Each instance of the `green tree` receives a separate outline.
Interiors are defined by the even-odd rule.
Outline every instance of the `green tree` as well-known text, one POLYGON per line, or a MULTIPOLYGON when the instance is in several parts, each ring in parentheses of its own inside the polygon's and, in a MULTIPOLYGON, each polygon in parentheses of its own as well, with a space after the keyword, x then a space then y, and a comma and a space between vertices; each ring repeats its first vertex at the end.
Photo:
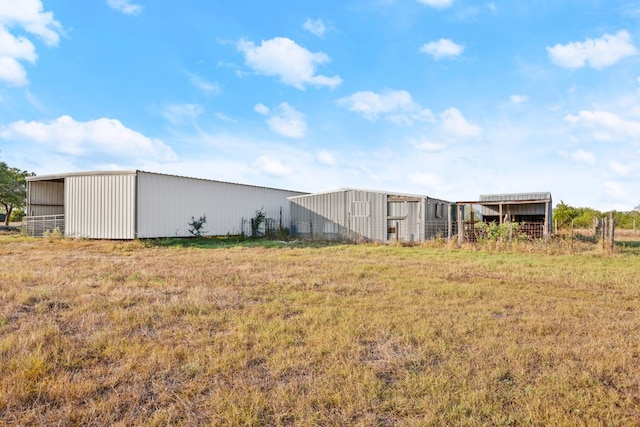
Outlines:
POLYGON ((558 223, 561 228, 571 225, 572 220, 580 216, 580 212, 575 208, 566 204, 561 200, 559 204, 558 203, 553 211, 553 217, 558 223))
POLYGON ((34 173, 23 171, 17 168, 10 167, 4 162, 0 162, 0 205, 4 210, 5 214, 5 226, 8 226, 12 212, 16 209, 25 207, 26 198, 26 177, 35 175, 34 173))

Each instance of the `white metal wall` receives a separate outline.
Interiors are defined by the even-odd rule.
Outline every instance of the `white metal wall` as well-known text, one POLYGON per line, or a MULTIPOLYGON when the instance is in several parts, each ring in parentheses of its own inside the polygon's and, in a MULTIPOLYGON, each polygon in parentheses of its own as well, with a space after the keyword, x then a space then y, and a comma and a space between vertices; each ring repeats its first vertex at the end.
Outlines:
POLYGON ((124 174, 115 173, 74 175, 65 177, 65 185, 64 194, 66 211, 65 216, 65 234, 71 237, 105 239, 135 239, 136 176, 135 172, 124 174))
POLYGON ((288 227, 291 221, 289 197, 305 194, 298 192, 214 181, 143 172, 138 172, 138 211, 137 216, 138 238, 179 237, 191 237, 189 222, 202 216, 206 216, 206 222, 203 227, 205 235, 215 235, 238 234, 242 232, 243 220, 248 221, 255 216, 256 211, 262 210, 268 218, 273 218, 282 222, 283 227, 288 227))

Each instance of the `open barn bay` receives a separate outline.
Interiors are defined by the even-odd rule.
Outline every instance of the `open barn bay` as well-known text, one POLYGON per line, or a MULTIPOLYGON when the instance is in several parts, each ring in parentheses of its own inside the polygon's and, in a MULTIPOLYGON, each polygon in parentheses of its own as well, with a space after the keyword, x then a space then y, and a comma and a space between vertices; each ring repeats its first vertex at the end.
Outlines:
POLYGON ((640 425, 640 259, 637 254, 536 250, 503 251, 427 246, 404 247, 375 245, 186 247, 135 241, 125 242, 25 238, 0 236, 0 425, 228 425, 301 426, 330 425, 640 425))

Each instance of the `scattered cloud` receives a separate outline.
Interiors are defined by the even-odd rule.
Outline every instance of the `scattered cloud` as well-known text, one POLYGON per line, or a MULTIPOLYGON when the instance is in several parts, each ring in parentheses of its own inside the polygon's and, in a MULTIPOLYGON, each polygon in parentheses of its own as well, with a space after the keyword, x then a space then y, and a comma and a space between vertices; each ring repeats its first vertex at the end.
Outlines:
POLYGON ((321 19, 313 20, 308 17, 303 26, 304 29, 317 36, 322 38, 324 35, 327 29, 324 23, 321 19))
POLYGON ((585 151, 585 150, 579 149, 571 154, 571 158, 577 163, 584 164, 592 166, 596 164, 596 159, 594 153, 585 151))
POLYGON ((380 93, 369 91, 363 91, 357 92, 347 97, 342 98, 337 101, 339 105, 345 107, 350 111, 358 114, 370 121, 376 121, 381 115, 394 123, 401 124, 411 124, 415 121, 421 121, 426 122, 433 121, 433 115, 430 110, 424 109, 413 100, 409 92, 402 90, 386 90, 380 93))
POLYGON ((612 140, 616 135, 636 139, 640 138, 640 121, 634 121, 626 120, 613 113, 601 111, 589 111, 583 110, 577 115, 569 115, 565 116, 564 120, 573 126, 586 128, 592 131, 592 136, 599 140, 612 140))
POLYGON ((165 107, 162 115, 172 124, 175 126, 179 126, 187 124, 193 124, 198 116, 202 114, 203 110, 202 106, 195 104, 176 104, 165 107))
POLYGON ((137 15, 141 13, 143 9, 141 5, 133 3, 129 0, 107 0, 107 5, 114 10, 129 15, 137 15))
POLYGON ((261 103, 254 105, 254 111, 262 115, 268 115, 270 111, 270 110, 268 107, 261 103))
POLYGON ((609 164, 610 169, 616 174, 624 176, 628 176, 635 172, 637 168, 637 164, 625 164, 614 161, 610 161, 609 164))
POLYGON ((281 103, 273 112, 267 107, 262 104, 257 104, 254 108, 255 111, 263 115, 270 115, 270 117, 266 120, 270 130, 282 136, 290 138, 302 138, 306 136, 307 128, 305 117, 303 114, 296 110, 287 103, 281 103))
POLYGON ((83 122, 79 122, 68 116, 62 116, 50 122, 27 121, 22 120, 0 127, 0 138, 46 145, 52 152, 77 157, 93 157, 103 155, 126 158, 137 157, 166 161, 173 161, 177 157, 171 148, 160 140, 147 137, 140 133, 125 127, 119 120, 104 118, 83 122))
POLYGON ((27 73, 20 61, 26 61, 32 63, 36 62, 37 56, 34 44, 26 36, 15 36, 8 29, 15 27, 21 29, 39 38, 48 46, 57 46, 60 36, 64 34, 61 24, 55 20, 52 12, 43 12, 43 6, 40 0, 20 0, 19 4, 11 1, 4 0, 0 2, 0 80, 4 81, 10 85, 21 87, 29 84, 27 73))
POLYGON ((321 150, 317 155, 317 160, 321 163, 325 165, 331 166, 335 166, 337 164, 337 160, 335 156, 331 153, 325 150, 321 150))
POLYGON ((461 111, 455 108, 449 108, 440 114, 441 121, 440 130, 446 135, 458 139, 458 138, 465 139, 476 138, 482 135, 482 128, 479 126, 469 122, 466 120, 461 111))
POLYGON ((237 44, 237 49, 244 54, 246 64, 259 74, 278 77, 281 83, 303 90, 309 85, 318 86, 326 86, 332 88, 339 86, 342 82, 339 76, 328 77, 316 74, 316 67, 331 61, 329 56, 322 52, 314 53, 300 46, 291 39, 281 37, 277 37, 263 42, 257 47, 252 41, 240 40, 237 44))
POLYGON ((200 77, 195 75, 190 75, 190 81, 192 85, 204 93, 208 95, 215 96, 222 94, 222 90, 220 86, 217 82, 210 82, 200 77))
POLYGON ((284 176, 289 175, 294 172, 292 168, 275 159, 273 159, 267 155, 263 155, 258 158, 254 163, 258 170, 268 175, 275 176, 284 176))
POLYGON ((624 29, 614 35, 606 34, 598 39, 587 39, 583 42, 571 42, 565 45, 557 44, 555 46, 546 48, 551 61, 558 66, 566 68, 581 68, 587 65, 595 69, 599 69, 610 66, 627 57, 635 55, 639 52, 631 42, 629 33, 624 29))
POLYGON ((0 79, 8 83, 13 86, 25 86, 29 83, 25 69, 22 66, 16 59, 9 57, 0 57, 0 79))
POLYGON ((436 152, 441 151, 446 148, 446 144, 438 143, 427 140, 410 140, 410 142, 418 151, 431 152, 436 152))
POLYGON ((513 104, 523 104, 528 102, 529 101, 529 97, 525 95, 522 95, 514 94, 509 97, 509 101, 513 104))
POLYGON ((451 6, 453 2, 453 0, 418 0, 418 2, 423 4, 434 8, 441 9, 447 8, 451 6))
POLYGON ((436 60, 451 58, 455 58, 461 55, 464 51, 465 47, 456 43, 449 39, 440 39, 440 40, 424 44, 420 49, 420 52, 427 54, 431 56, 436 60))

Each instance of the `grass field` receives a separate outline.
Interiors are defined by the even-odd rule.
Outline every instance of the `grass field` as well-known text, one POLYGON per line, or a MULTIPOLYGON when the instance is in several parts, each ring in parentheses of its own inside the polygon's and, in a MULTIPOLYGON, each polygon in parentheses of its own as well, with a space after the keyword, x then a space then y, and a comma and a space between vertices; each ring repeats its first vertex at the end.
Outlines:
POLYGON ((128 242, 46 239, 0 236, 0 425, 91 425, 368 426, 512 425, 517 426, 627 426, 640 425, 640 254, 634 245, 621 247, 612 255, 597 246, 521 245, 515 250, 474 247, 457 248, 443 243, 423 246, 260 244, 204 239, 186 241, 128 242))

